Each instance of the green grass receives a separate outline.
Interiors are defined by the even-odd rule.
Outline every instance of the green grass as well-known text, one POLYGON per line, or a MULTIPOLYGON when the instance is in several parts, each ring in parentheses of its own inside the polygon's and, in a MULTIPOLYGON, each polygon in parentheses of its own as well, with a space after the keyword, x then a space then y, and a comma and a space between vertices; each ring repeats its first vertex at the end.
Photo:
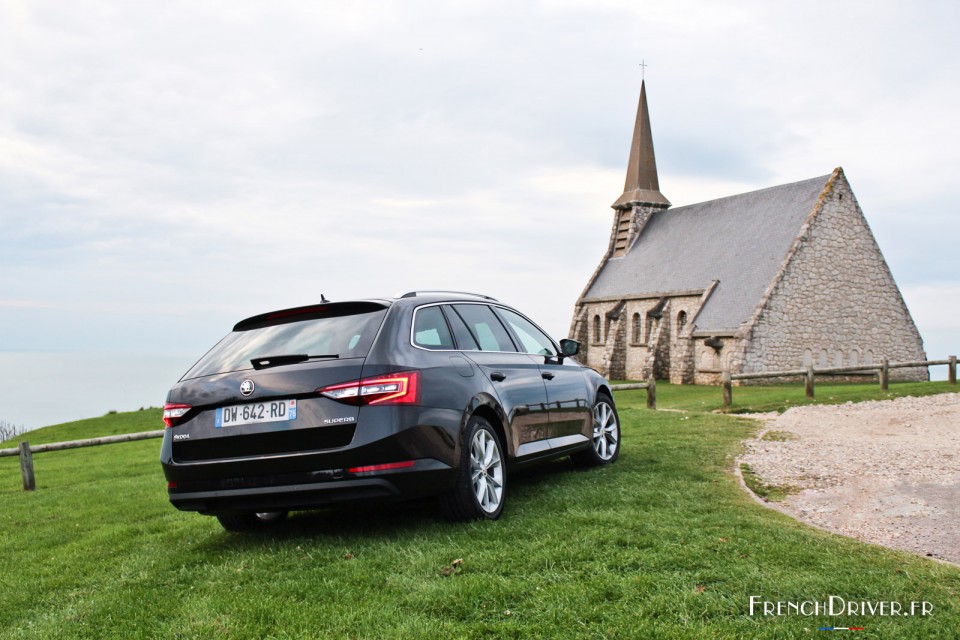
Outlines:
POLYGON ((763 441, 783 442, 800 439, 797 435, 787 431, 772 430, 766 432, 759 439, 763 441))
MULTIPOLYGON (((906 396, 923 396, 948 392, 959 392, 960 388, 945 381, 929 382, 891 382, 888 391, 880 391, 878 383, 816 383, 814 400, 806 398, 803 383, 733 387, 733 401, 730 407, 722 407, 722 389, 717 386, 674 385, 658 380, 656 389, 658 409, 678 409, 690 411, 719 411, 735 414, 739 413, 782 412, 792 407, 813 404, 837 404, 870 400, 883 400, 906 396)), ((640 403, 645 402, 646 390, 617 392, 617 399, 640 403)))
POLYGON ((787 497, 792 494, 796 493, 800 490, 795 487, 787 485, 779 485, 769 484, 763 481, 751 468, 748 464, 741 464, 740 468, 743 479, 748 488, 758 496, 768 501, 777 502, 783 501, 787 497))
MULTIPOLYGON (((754 503, 739 487, 731 469, 741 441, 757 431, 755 422, 727 415, 647 411, 641 392, 617 394, 623 429, 622 459, 610 468, 574 472, 564 461, 510 478, 508 505, 501 521, 453 524, 440 520, 429 502, 384 509, 300 513, 265 535, 229 535, 211 518, 176 511, 168 504, 158 458, 157 439, 35 455, 38 491, 21 492, 17 458, 0 458, 0 638, 803 638, 819 636, 819 625, 864 626, 861 638, 956 638, 960 623, 960 569, 811 529, 754 503), (832 595, 859 601, 928 601, 934 605, 933 617, 849 617, 749 616, 750 595, 773 601, 825 600, 832 595)), ((56 426, 27 434, 32 443, 157 428, 160 412, 151 410, 56 426)), ((665 386, 662 405, 694 405, 720 396, 718 391, 665 386)), ((734 391, 753 406, 777 403, 777 395, 755 388, 734 391)))
POLYGON ((24 440, 34 445, 104 436, 159 430, 165 428, 161 418, 162 410, 157 408, 149 408, 138 411, 124 413, 110 412, 102 417, 86 419, 32 430, 8 442, 0 442, 0 448, 12 447, 18 442, 24 440))

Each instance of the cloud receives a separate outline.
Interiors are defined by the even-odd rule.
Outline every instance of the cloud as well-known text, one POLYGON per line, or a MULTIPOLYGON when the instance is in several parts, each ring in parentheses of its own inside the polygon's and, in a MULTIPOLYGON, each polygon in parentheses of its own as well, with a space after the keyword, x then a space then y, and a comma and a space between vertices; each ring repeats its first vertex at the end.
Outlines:
POLYGON ((55 340, 94 347, 184 342, 189 331, 214 337, 241 316, 318 299, 387 294, 416 286, 488 291, 518 304, 559 338, 567 329, 574 301, 605 250, 614 200, 620 194, 639 87, 639 61, 644 58, 663 193, 678 205, 822 175, 842 163, 898 279, 913 287, 960 266, 956 253, 947 251, 954 223, 958 134, 949 124, 958 97, 956 48, 949 26, 959 17, 952 5, 930 5, 921 13, 894 3, 859 5, 680 2, 656 3, 563 1, 540 3, 305 2, 263 3, 54 3, 0 3, 0 274, 0 299, 38 302, 0 317, 0 347, 46 345, 55 340), (57 323, 59 310, 69 309, 74 323, 57 323))
MULTIPOLYGON (((923 340, 928 359, 944 359, 950 355, 960 355, 960 346, 957 339, 960 314, 960 281, 933 281, 923 285, 902 287, 902 293, 923 340)), ((930 367, 931 379, 942 380, 947 378, 946 366, 930 367)))
MULTIPOLYGON (((957 321, 960 316, 960 281, 945 282, 932 282, 924 285, 903 287, 902 292, 915 321, 919 324, 932 330, 957 329, 957 321)), ((960 345, 954 345, 955 350, 960 345)))

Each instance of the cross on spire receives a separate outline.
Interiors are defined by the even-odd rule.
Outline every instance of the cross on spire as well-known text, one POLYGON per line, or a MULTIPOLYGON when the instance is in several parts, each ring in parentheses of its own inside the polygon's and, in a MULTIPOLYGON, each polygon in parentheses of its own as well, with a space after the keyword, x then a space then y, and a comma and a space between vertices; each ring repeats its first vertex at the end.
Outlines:
POLYGON ((642 59, 641 63, 638 65, 641 67, 642 77, 642 81, 645 80, 645 67, 647 66, 644 59, 642 59))

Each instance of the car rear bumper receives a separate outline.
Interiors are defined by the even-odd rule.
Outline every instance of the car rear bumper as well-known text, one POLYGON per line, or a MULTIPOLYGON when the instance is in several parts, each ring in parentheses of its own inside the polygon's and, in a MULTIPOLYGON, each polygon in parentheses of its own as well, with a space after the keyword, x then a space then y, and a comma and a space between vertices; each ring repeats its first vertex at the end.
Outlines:
POLYGON ((388 501, 420 497, 437 493, 454 483, 455 469, 436 459, 419 459, 407 468, 374 473, 370 472, 351 473, 341 469, 256 478, 228 478, 195 482, 175 482, 168 490, 170 502, 180 510, 204 513, 237 512, 260 512, 318 508, 349 502, 368 501, 388 501))

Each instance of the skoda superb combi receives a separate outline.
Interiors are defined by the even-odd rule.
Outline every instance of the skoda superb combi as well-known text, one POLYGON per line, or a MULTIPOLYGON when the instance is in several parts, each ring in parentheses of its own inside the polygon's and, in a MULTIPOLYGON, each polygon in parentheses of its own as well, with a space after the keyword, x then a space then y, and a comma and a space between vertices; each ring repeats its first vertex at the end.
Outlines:
POLYGON ((580 343, 564 339, 558 344, 520 312, 489 297, 471 294, 410 292, 394 298, 333 302, 272 312, 242 320, 170 389, 164 411, 165 433, 160 454, 171 503, 179 509, 215 516, 227 530, 251 529, 284 517, 291 510, 319 508, 353 501, 403 499, 436 495, 445 514, 455 520, 497 519, 504 509, 509 472, 525 465, 567 456, 583 467, 616 462, 620 448, 619 421, 608 381, 574 359, 580 343))

